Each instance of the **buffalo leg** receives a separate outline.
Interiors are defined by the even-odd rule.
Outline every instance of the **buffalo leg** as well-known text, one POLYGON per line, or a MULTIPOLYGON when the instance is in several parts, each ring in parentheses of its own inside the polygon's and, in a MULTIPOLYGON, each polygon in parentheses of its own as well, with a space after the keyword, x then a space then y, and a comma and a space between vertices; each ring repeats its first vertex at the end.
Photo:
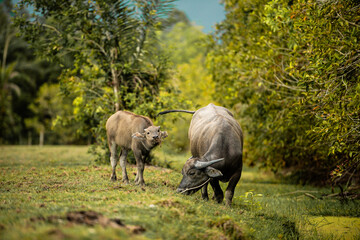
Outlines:
POLYGON ((201 190, 202 198, 207 201, 208 199, 209 201, 207 186, 208 188, 208 183, 206 183, 202 188, 201 190))
POLYGON ((126 160, 128 152, 128 150, 124 148, 123 147, 121 152, 120 159, 120 165, 122 169, 122 181, 125 183, 129 183, 129 180, 127 175, 126 166, 126 160))
POLYGON ((116 143, 114 142, 113 141, 110 145, 110 160, 112 168, 112 174, 110 179, 113 181, 116 181, 117 180, 116 171, 117 162, 116 153, 116 143))
POLYGON ((219 184, 219 180, 215 179, 212 179, 210 182, 210 183, 212 187, 214 192, 214 196, 213 198, 219 203, 221 203, 223 201, 224 195, 222 190, 219 184))
POLYGON ((140 151, 134 151, 135 159, 136 159, 137 171, 137 175, 135 180, 135 184, 139 185, 144 186, 145 184, 143 176, 144 168, 145 157, 143 156, 142 155, 140 151))
POLYGON ((232 200, 232 199, 234 195, 235 188, 240 179, 241 175, 241 172, 237 172, 239 173, 235 173, 231 178, 225 192, 225 196, 226 204, 227 206, 231 206, 232 200))

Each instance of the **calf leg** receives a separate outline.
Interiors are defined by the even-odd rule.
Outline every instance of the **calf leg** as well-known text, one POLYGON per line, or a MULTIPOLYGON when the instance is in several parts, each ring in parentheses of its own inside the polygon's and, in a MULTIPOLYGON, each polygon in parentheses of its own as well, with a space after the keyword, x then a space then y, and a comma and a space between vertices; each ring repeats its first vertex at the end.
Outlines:
POLYGON ((219 180, 215 179, 212 179, 210 182, 211 185, 214 191, 214 195, 213 199, 214 199, 219 203, 221 203, 223 201, 224 195, 222 190, 219 184, 219 180))
POLYGON ((137 175, 135 180, 135 184, 142 186, 145 186, 145 184, 143 176, 144 168, 145 158, 141 153, 141 151, 133 151, 135 156, 137 169, 137 175))
POLYGON ((116 171, 117 162, 116 153, 116 144, 115 142, 111 142, 110 145, 110 160, 112 168, 112 174, 110 179, 113 181, 116 181, 117 180, 116 171))
POLYGON ((241 172, 236 172, 231 178, 228 185, 226 190, 225 192, 225 196, 226 204, 227 206, 231 206, 233 195, 234 197, 234 191, 236 186, 239 181, 241 176, 241 172))
POLYGON ((123 147, 121 152, 120 159, 120 165, 122 169, 122 180, 123 182, 128 184, 129 182, 128 175, 127 177, 126 164, 126 160, 128 152, 128 150, 124 148, 123 147))
POLYGON ((203 199, 207 201, 208 199, 209 201, 207 186, 208 188, 208 183, 206 183, 202 188, 201 190, 202 196, 203 199))

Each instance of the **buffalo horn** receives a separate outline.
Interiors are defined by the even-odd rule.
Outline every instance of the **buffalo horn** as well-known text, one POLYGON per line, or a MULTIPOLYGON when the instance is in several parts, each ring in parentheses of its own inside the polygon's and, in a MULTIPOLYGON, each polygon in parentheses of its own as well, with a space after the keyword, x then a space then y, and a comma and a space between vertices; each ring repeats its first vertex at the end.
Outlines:
POLYGON ((197 161, 195 164, 195 168, 198 169, 202 169, 207 167, 213 164, 221 161, 225 159, 224 158, 220 158, 220 159, 213 160, 206 162, 201 161, 197 161))

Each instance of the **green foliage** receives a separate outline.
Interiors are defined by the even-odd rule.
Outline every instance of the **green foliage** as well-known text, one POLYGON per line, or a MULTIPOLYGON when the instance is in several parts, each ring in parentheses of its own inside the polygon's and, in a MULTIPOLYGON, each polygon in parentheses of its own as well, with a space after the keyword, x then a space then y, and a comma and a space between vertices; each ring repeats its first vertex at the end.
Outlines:
POLYGON ((301 48, 291 60, 293 68, 288 73, 303 80, 297 84, 307 91, 303 98, 304 104, 298 110, 314 119, 314 123, 307 132, 308 136, 314 141, 314 148, 324 149, 331 167, 343 168, 342 174, 332 177, 336 181, 351 180, 351 174, 359 175, 360 166, 360 134, 359 130, 360 108, 360 92, 359 77, 360 73, 359 64, 358 43, 360 39, 360 27, 356 24, 359 20, 360 4, 352 1, 340 1, 332 3, 318 4, 314 2, 309 2, 305 8, 309 10, 303 13, 303 8, 298 5, 293 8, 294 30, 301 33, 296 40, 301 48), (297 57, 302 54, 307 54, 307 61, 302 57, 297 57), (310 71, 299 73, 302 69, 310 69, 310 71), (330 36, 326 41, 324 36, 330 36), (308 42, 314 43, 308 47, 308 42))
POLYGON ((122 109, 132 109, 135 101, 139 105, 146 100, 151 101, 153 96, 157 95, 159 86, 164 80, 165 61, 161 56, 149 58, 151 54, 157 53, 154 44, 153 34, 158 25, 159 19, 169 8, 169 1, 161 1, 157 4, 145 1, 134 2, 131 4, 120 1, 116 2, 103 0, 105 1, 79 1, 64 4, 28 1, 20 2, 15 22, 23 35, 32 45, 35 49, 37 54, 51 60, 64 61, 64 55, 70 56, 74 59, 73 66, 69 68, 64 68, 61 76, 63 91, 67 93, 79 90, 85 93, 82 97, 86 97, 85 100, 97 98, 106 105, 113 105, 112 111, 122 109), (29 5, 35 7, 33 17, 28 19, 21 15, 19 11, 29 5), (111 87, 113 93, 107 91, 107 87, 111 87))
POLYGON ((0 71, 0 84, 1 82, 0 89, 0 118, 1 126, 2 130, 3 128, 1 141, 4 141, 6 136, 10 135, 16 131, 13 126, 16 125, 17 120, 13 113, 13 105, 12 107, 13 98, 17 96, 18 97, 21 93, 20 88, 16 84, 12 83, 12 81, 16 72, 14 71, 15 63, 7 65, 3 64, 3 66, 0 71))
POLYGON ((34 117, 25 119, 25 125, 29 128, 34 128, 44 139, 39 140, 40 145, 52 143, 63 144, 78 143, 80 139, 78 134, 74 134, 74 129, 81 127, 76 123, 75 119, 71 119, 73 108, 72 104, 69 98, 64 98, 61 94, 59 84, 51 84, 45 83, 40 87, 36 98, 33 103, 30 104, 29 109, 34 113, 34 117), (71 127, 69 127, 70 123, 64 124, 65 119, 67 121, 71 121, 71 127), (66 118, 62 118, 59 116, 69 116, 66 118))
POLYGON ((252 190, 248 191, 250 192, 245 192, 245 194, 240 196, 239 197, 241 201, 247 207, 251 210, 262 210, 262 207, 260 201, 257 200, 257 198, 262 197, 264 196, 261 194, 254 194, 254 191, 252 190))
POLYGON ((206 52, 206 46, 204 45, 204 41, 206 38, 206 34, 204 34, 198 26, 193 26, 186 22, 186 19, 173 25, 168 31, 160 32, 160 38, 166 47, 164 48, 167 50, 171 60, 176 67, 177 64, 188 63, 193 59, 199 56, 203 56, 206 52))
POLYGON ((24 119, 35 118, 34 113, 29 109, 29 105, 34 102, 37 96, 37 91, 44 82, 54 83, 59 73, 59 69, 56 64, 51 64, 45 61, 42 61, 35 57, 28 44, 21 38, 17 36, 18 30, 13 26, 11 17, 12 13, 12 6, 11 1, 5 0, 0 3, 0 54, 1 58, 0 81, 0 127, 2 130, 0 133, 0 143, 3 144, 15 143, 19 144, 30 143, 35 132, 32 128, 28 128, 24 119))
POLYGON ((331 171, 342 166, 343 171, 336 171, 334 180, 340 182, 342 176, 347 181, 359 173, 359 106, 359 64, 358 45, 360 34, 358 22, 359 4, 352 1, 297 1, 291 2, 279 0, 267 1, 225 1, 227 16, 225 21, 218 25, 218 31, 212 43, 214 50, 208 57, 208 64, 214 79, 218 101, 224 105, 233 108, 240 120, 246 133, 245 150, 248 163, 259 163, 275 171, 286 168, 291 170, 302 181, 325 181, 329 179, 331 171))
MULTIPOLYGON (((9 18, 9 13, 11 10, 11 4, 9 1, 5 1, 0 4, 0 49, 1 57, 0 80, 0 128, 2 129, 0 137, 0 143, 6 143, 15 139, 10 136, 20 135, 21 127, 19 117, 14 110, 16 100, 21 97, 22 92, 18 82, 20 80, 29 83, 25 85, 32 87, 34 82, 28 80, 28 76, 24 76, 19 70, 18 66, 20 65, 18 59, 13 59, 17 52, 17 48, 22 44, 15 40, 15 30, 11 26, 9 18)), ((22 62, 26 62, 25 58, 22 62)))
MULTIPOLYGON (((183 20, 173 25, 171 29, 161 32, 159 37, 163 44, 170 61, 173 65, 172 84, 179 91, 178 98, 184 100, 184 105, 185 109, 194 110, 207 105, 213 101, 214 85, 205 65, 205 57, 207 53, 207 48, 206 43, 208 36, 201 31, 200 27, 190 25, 189 21, 183 20)), ((169 152, 185 152, 190 147, 187 134, 192 115, 177 113, 159 117, 166 120, 164 124, 168 131, 171 138, 164 142, 169 152)))
MULTIPOLYGON (((63 94, 73 99, 73 115, 76 122, 80 123, 76 133, 80 135, 87 135, 96 142, 98 146, 94 146, 94 154, 99 155, 99 162, 109 159, 98 148, 103 149, 107 148, 105 129, 105 123, 110 115, 119 110, 127 110, 153 118, 161 109, 171 106, 182 106, 182 100, 175 100, 176 92, 166 81, 168 77, 168 61, 158 44, 155 32, 161 27, 161 23, 172 6, 170 1, 166 0, 158 1, 111 1, 107 0, 97 1, 75 1, 67 3, 25 0, 19 2, 15 22, 24 38, 28 40, 38 55, 49 60, 59 62, 63 68, 60 78, 60 87, 63 94), (20 13, 27 6, 31 6, 35 9, 30 19, 20 13), (161 94, 162 91, 169 94, 161 94)), ((66 119, 59 117, 57 123, 67 123, 66 119)))

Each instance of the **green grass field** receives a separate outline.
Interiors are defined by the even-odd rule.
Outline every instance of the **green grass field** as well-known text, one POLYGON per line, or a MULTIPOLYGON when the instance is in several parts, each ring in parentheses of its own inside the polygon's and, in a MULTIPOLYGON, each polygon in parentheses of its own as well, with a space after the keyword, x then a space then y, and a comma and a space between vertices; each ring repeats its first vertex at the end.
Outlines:
MULTIPOLYGON (((181 179, 180 170, 187 156, 183 155, 168 155, 159 148, 154 153, 154 163, 171 168, 147 166, 144 175, 146 187, 140 187, 133 184, 125 185, 120 181, 110 182, 111 165, 95 165, 92 156, 87 153, 87 147, 61 146, 30 147, 26 146, 0 146, 0 239, 242 239, 360 239, 360 201, 341 201, 331 198, 321 198, 330 193, 330 189, 286 184, 275 178, 272 174, 259 171, 255 169, 246 168, 236 190, 232 208, 228 208, 223 204, 218 204, 211 200, 207 202, 203 201, 199 192, 190 197, 174 193, 181 179), (93 211, 101 214, 93 222, 75 221, 68 215, 76 211, 93 211), (122 222, 121 226, 108 219, 115 219, 122 222)), ((129 165, 128 172, 131 182, 135 179, 136 167, 129 165)), ((118 166, 118 176, 121 176, 121 170, 118 166)))

